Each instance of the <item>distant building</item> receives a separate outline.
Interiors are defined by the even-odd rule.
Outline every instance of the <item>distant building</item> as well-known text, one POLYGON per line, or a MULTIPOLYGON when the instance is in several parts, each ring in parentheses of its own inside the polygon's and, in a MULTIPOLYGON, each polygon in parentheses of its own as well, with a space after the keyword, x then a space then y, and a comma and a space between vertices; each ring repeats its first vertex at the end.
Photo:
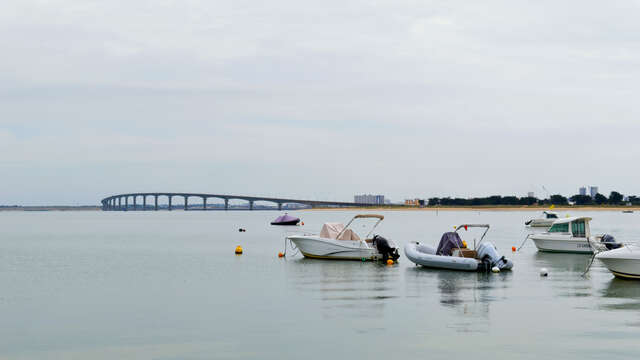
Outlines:
POLYGON ((420 199, 416 198, 417 199, 405 199, 405 200, 404 204, 407 206, 418 206, 422 207, 425 206, 426 202, 424 199, 420 199))
POLYGON ((590 196, 593 198, 595 198, 596 194, 598 194, 598 186, 590 186, 589 188, 590 196))
POLYGON ((384 195, 378 195, 364 194, 362 195, 355 195, 354 198, 354 202, 356 203, 367 204, 384 205, 385 203, 385 199, 384 195))
POLYGON ((586 196, 587 192, 585 191, 587 191, 586 187, 580 187, 579 190, 579 195, 581 195, 586 196))
POLYGON ((535 193, 533 192, 528 192, 527 195, 527 197, 533 198, 535 197, 535 193))

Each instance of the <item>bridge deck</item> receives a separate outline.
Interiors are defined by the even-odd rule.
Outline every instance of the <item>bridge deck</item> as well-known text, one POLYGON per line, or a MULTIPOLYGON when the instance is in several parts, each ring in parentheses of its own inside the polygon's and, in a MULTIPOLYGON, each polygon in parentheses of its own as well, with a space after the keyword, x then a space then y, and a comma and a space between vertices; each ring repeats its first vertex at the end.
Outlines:
POLYGON ((243 200, 249 202, 249 209, 252 210, 254 202, 259 201, 271 202, 277 204, 280 210, 283 204, 298 204, 307 205, 313 207, 323 206, 332 207, 364 207, 379 206, 379 204, 370 204, 350 202, 325 201, 298 199, 265 197, 238 195, 222 194, 189 193, 167 192, 147 192, 143 193, 130 193, 113 195, 100 200, 103 206, 103 210, 131 210, 129 200, 129 198, 133 198, 132 204, 134 210, 138 210, 137 197, 143 197, 142 210, 147 210, 147 197, 154 197, 153 208, 155 210, 161 209, 158 205, 158 198, 163 196, 168 198, 168 210, 173 210, 172 197, 184 197, 184 209, 188 210, 188 199, 192 197, 203 198, 203 209, 207 209, 207 199, 212 198, 224 199, 225 203, 225 209, 229 209, 229 200, 243 200))

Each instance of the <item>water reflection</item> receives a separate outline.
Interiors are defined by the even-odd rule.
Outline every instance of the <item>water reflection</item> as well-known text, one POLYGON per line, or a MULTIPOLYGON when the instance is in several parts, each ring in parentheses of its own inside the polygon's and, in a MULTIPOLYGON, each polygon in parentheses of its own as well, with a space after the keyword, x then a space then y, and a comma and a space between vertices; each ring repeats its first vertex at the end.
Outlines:
POLYGON ((409 284, 413 284, 415 293, 420 294, 423 288, 431 289, 436 288, 439 294, 439 303, 446 308, 456 309, 460 314, 477 315, 487 318, 490 308, 490 304, 497 299, 503 297, 503 290, 510 286, 511 272, 503 272, 498 274, 432 269, 421 267, 412 267, 407 269, 407 277, 413 278, 409 284))
POLYGON ((320 301, 325 317, 343 316, 336 313, 336 309, 347 309, 351 311, 350 316, 362 317, 371 316, 382 316, 385 304, 390 300, 398 297, 398 268, 384 265, 378 263, 334 260, 321 260, 300 258, 292 261, 295 267, 291 284, 295 287, 296 292, 301 292, 309 294, 315 299, 320 301))
MULTIPOLYGON (((537 251, 534 256, 534 264, 539 269, 545 266, 549 271, 549 276, 547 280, 551 283, 553 291, 557 296, 573 298, 587 298, 593 295, 593 283, 589 277, 583 275, 587 267, 591 260, 592 255, 588 254, 556 253, 541 252, 537 251)), ((583 305, 578 303, 574 303, 574 307, 582 307, 583 305)))
POLYGON ((610 310, 640 310, 640 282, 633 280, 629 280, 616 278, 612 278, 608 283, 600 292, 606 303, 599 307, 610 310))
POLYGON ((545 267, 553 274, 557 273, 564 274, 567 272, 572 273, 583 273, 589 264, 592 255, 588 254, 557 253, 542 252, 539 251, 535 253, 534 258, 537 267, 545 267))

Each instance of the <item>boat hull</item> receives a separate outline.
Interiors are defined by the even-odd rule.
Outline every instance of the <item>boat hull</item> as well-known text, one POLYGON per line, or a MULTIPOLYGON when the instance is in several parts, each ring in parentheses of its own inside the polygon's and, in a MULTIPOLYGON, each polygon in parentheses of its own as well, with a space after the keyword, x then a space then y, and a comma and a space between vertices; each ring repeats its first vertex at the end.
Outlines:
POLYGON ((640 279, 640 249, 635 246, 630 246, 603 252, 596 255, 596 258, 599 260, 617 277, 628 279, 640 279))
POLYGON ((592 254, 593 252, 587 240, 582 238, 555 238, 547 236, 539 235, 530 237, 539 251, 548 252, 575 253, 592 254))
POLYGON ((381 258, 381 254, 375 249, 366 244, 361 241, 337 240, 322 238, 315 236, 309 236, 296 235, 287 237, 300 251, 302 255, 308 258, 323 259, 352 260, 377 260, 381 258))
POLYGON ((288 226, 295 225, 296 225, 301 221, 298 219, 294 220, 279 222, 272 222, 269 224, 274 225, 290 225, 288 226))

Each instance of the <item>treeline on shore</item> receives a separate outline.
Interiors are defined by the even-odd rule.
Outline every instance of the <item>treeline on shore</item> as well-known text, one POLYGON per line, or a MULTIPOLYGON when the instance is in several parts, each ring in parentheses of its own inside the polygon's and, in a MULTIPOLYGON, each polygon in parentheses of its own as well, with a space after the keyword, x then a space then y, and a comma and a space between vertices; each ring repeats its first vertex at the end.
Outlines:
POLYGON ((626 202, 624 195, 616 191, 612 191, 608 197, 598 193, 593 198, 588 195, 583 195, 577 194, 568 198, 559 194, 552 195, 547 199, 539 199, 535 197, 502 196, 496 195, 487 197, 465 198, 454 198, 448 197, 442 198, 434 197, 428 199, 428 206, 472 206, 495 205, 520 205, 522 206, 539 205, 626 205, 630 203, 632 205, 640 205, 640 197, 636 196, 629 196, 626 202))

